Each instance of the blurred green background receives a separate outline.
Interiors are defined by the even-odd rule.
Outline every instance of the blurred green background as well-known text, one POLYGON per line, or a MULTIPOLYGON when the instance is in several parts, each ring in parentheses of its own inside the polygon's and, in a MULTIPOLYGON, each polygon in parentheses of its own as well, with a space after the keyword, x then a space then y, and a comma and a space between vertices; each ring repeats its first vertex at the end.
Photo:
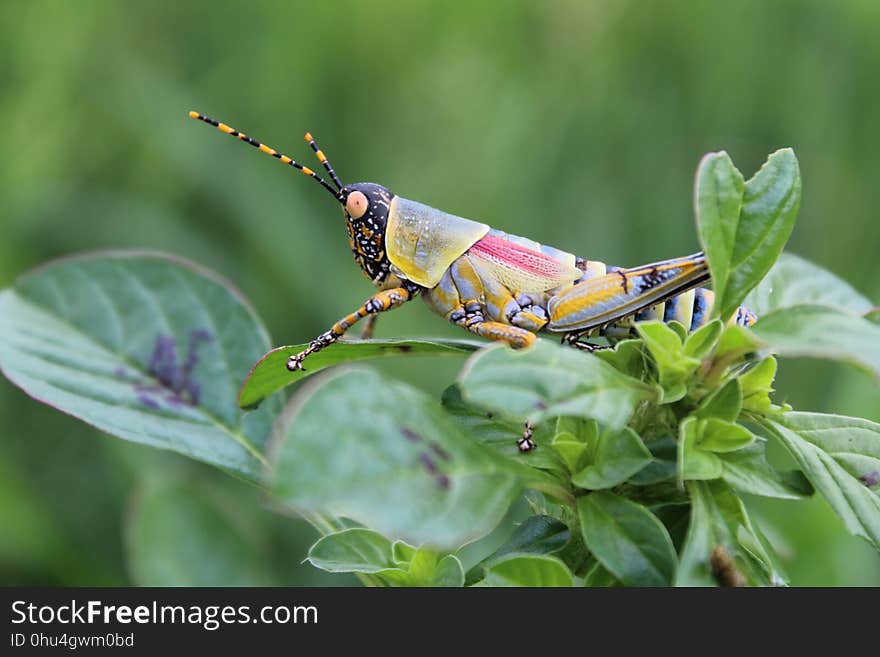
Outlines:
MULTIPOLYGON (((311 157, 301 133, 311 129, 344 181, 379 181, 401 195, 593 258, 627 266, 697 251, 691 203, 693 171, 704 152, 725 148, 748 177, 778 147, 791 145, 799 156, 804 183, 803 209, 788 248, 840 274, 879 301, 880 205, 880 85, 880 3, 807 1, 427 2, 148 2, 7 0, 0 5, 0 111, 5 146, 0 168, 0 288, 45 260, 86 249, 133 248, 164 250, 203 263, 231 280, 253 301, 278 344, 306 341, 365 299, 371 288, 351 261, 340 211, 312 183, 185 115, 190 108, 212 115, 308 163, 311 157)), ((346 584, 352 580, 320 574, 300 564, 314 533, 301 522, 273 515, 250 487, 181 458, 111 439, 30 399, 3 380, 0 391, 0 583, 107 585, 149 582, 151 549, 127 557, 131 509, 178 481, 191 482, 248 523, 243 549, 261 554, 265 581, 290 584, 346 584)), ((763 526, 782 552, 794 585, 880 584, 880 557, 861 540, 849 537, 823 500, 754 504, 763 526)), ((880 420, 880 391, 866 376, 834 364, 783 362, 777 387, 780 398, 803 410, 836 411, 880 420)), ((378 336, 460 335, 417 303, 379 322, 378 336)), ((460 361, 425 360, 380 365, 435 393, 452 379, 460 361)), ((187 527, 170 519, 140 531, 186 545, 187 527)))

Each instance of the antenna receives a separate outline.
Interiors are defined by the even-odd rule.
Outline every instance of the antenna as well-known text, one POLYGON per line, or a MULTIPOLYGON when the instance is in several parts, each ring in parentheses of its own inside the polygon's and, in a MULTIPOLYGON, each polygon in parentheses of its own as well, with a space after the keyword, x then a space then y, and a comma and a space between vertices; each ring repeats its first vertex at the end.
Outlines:
POLYGON ((292 166, 313 179, 329 191, 336 200, 342 202, 344 199, 341 193, 341 186, 335 173, 329 165, 325 157, 322 161, 339 187, 339 191, 335 189, 311 169, 300 164, 291 158, 223 123, 194 111, 190 111, 189 116, 204 122, 217 128, 223 132, 239 139, 278 159, 283 163, 292 166))
POLYGON ((306 132, 304 138, 309 144, 312 149, 316 154, 320 162, 321 162, 340 191, 342 190, 343 186, 329 161, 321 149, 320 150, 310 132, 306 132))

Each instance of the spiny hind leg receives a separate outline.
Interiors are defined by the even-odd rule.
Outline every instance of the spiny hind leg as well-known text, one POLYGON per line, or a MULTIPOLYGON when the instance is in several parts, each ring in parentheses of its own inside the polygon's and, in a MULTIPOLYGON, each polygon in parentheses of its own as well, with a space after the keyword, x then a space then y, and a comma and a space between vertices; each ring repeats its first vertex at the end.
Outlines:
POLYGON ((590 342, 585 339, 591 336, 591 332, 571 332, 563 335, 561 341, 562 343, 579 350, 590 353, 613 348, 611 345, 601 345, 590 342))
POLYGON ((505 342, 515 349, 521 349, 532 345, 536 339, 536 335, 530 331, 498 322, 490 321, 485 320, 480 319, 464 325, 467 330, 482 337, 492 340, 505 342))
POLYGON ((292 371, 303 370, 303 361, 310 355, 317 352, 335 342, 344 335, 349 328, 362 319, 396 308, 412 298, 415 292, 405 288, 401 287, 382 291, 371 297, 357 310, 347 315, 334 324, 330 329, 313 340, 306 349, 290 357, 287 362, 287 370, 292 371))

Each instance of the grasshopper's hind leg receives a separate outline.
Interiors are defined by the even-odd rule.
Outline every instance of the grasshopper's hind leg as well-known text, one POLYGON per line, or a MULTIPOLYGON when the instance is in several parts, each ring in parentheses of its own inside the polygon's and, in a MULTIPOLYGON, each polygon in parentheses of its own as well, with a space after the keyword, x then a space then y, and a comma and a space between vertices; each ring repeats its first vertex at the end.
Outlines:
POLYGON ((418 292, 415 288, 411 290, 404 287, 398 287, 380 292, 370 298, 357 310, 347 315, 334 324, 330 329, 313 340, 306 349, 290 357, 287 362, 287 369, 291 371, 303 370, 303 361, 310 355, 324 348, 337 341, 353 325, 365 317, 373 317, 379 313, 388 311, 397 307, 410 300, 418 292))
POLYGON ((571 332, 563 335, 561 342, 576 349, 590 353, 613 348, 611 345, 604 345, 592 343, 584 339, 592 334, 592 332, 571 332))

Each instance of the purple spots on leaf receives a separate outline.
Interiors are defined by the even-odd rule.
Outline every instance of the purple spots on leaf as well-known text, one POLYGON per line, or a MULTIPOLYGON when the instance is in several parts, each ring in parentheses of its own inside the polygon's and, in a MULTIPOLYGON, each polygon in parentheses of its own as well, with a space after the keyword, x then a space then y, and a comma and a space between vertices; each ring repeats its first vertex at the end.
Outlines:
POLYGON ((144 405, 152 409, 157 410, 161 407, 158 402, 143 391, 138 391, 137 396, 138 400, 144 405))
POLYGON ((859 476, 859 480, 867 487, 872 488, 880 483, 880 472, 875 470, 869 473, 859 476))
POLYGON ((430 442, 429 445, 430 449, 440 458, 448 462, 451 458, 450 454, 445 450, 436 442, 430 442))
POLYGON ((427 441, 419 434, 408 427, 401 427, 399 431, 402 436, 409 442, 413 444, 421 444, 427 442, 427 446, 430 451, 424 450, 420 451, 418 455, 419 462, 429 476, 433 478, 438 487, 447 491, 450 485, 450 480, 449 476, 440 472, 437 462, 432 453, 440 459, 444 461, 451 461, 451 455, 437 443, 433 441, 427 441))
POLYGON ((116 373, 122 379, 134 383, 134 389, 139 401, 146 406, 155 410, 161 407, 160 400, 174 407, 199 405, 201 385, 191 377, 199 361, 198 351, 201 344, 212 341, 213 337, 208 331, 201 329, 190 332, 185 357, 181 363, 175 339, 167 334, 157 336, 147 367, 147 373, 156 379, 157 384, 149 385, 132 381, 124 368, 117 368, 116 373))
POLYGON ((444 491, 449 489, 450 484, 450 480, 449 476, 439 471, 436 461, 425 451, 419 453, 419 460, 422 465, 430 476, 432 476, 438 487, 444 491))
POLYGON ((430 455, 426 452, 420 452, 419 458, 421 462, 429 473, 433 475, 437 472, 437 468, 436 464, 430 455))

